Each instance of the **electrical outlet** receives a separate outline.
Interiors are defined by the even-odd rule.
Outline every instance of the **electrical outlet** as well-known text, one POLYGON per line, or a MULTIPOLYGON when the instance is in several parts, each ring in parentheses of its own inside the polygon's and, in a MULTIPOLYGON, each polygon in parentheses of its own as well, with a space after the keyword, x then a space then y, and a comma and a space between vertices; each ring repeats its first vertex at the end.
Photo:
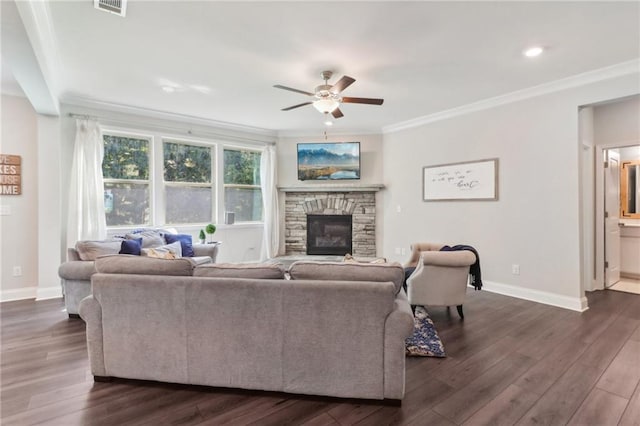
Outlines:
POLYGON ((401 255, 402 251, 401 252, 401 248, 394 248, 396 249, 394 251, 396 255, 401 255))
POLYGON ((398 212, 396 213, 401 213, 402 209, 400 205, 397 205, 396 211, 398 212))
POLYGON ((512 274, 515 275, 519 275, 520 273, 520 266, 517 264, 513 264, 512 267, 512 274))
POLYGON ((401 255, 404 255, 402 256, 406 255, 406 248, 403 247, 401 250, 401 255))
POLYGON ((14 266, 13 269, 13 276, 16 277, 22 276, 22 271, 21 266, 14 266))

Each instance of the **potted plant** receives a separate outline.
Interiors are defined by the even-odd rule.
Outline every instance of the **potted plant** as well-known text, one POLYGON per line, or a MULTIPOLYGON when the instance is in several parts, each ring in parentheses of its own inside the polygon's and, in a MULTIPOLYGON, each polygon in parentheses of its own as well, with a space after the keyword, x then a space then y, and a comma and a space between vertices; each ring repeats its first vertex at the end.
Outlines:
POLYGON ((208 224, 205 228, 205 232, 210 236, 210 240, 209 243, 213 243, 212 237, 216 230, 216 226, 213 224, 208 224))
POLYGON ((206 236, 205 237, 205 232, 202 228, 199 233, 199 243, 201 244, 205 244, 205 240, 206 236))

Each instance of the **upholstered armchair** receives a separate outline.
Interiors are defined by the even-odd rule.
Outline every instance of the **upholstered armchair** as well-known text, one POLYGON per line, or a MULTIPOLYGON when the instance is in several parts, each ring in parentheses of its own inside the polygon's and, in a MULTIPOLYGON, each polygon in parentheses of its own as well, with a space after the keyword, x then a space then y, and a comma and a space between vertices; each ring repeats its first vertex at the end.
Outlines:
POLYGON ((407 292, 410 305, 414 307, 418 305, 427 306, 444 306, 449 307, 455 305, 461 318, 465 319, 462 307, 465 299, 470 266, 476 262, 476 257, 474 253, 468 250, 452 251, 439 251, 445 244, 427 243, 419 243, 411 245, 412 253, 410 260, 405 264, 405 268, 415 267, 415 271, 410 276, 407 281, 407 292))

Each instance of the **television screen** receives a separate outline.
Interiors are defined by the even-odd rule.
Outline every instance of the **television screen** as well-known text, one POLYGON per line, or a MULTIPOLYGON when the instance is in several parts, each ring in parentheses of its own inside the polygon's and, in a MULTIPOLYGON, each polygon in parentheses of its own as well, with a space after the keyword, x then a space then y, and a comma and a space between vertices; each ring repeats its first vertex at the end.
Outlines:
POLYGON ((340 142, 338 143, 301 143, 297 145, 298 179, 302 181, 309 180, 331 180, 360 179, 360 142, 340 142))

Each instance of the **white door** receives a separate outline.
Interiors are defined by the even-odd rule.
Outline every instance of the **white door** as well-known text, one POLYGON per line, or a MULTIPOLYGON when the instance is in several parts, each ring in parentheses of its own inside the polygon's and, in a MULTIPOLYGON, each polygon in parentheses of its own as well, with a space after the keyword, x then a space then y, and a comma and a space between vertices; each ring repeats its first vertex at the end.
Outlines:
POLYGON ((619 153, 614 150, 606 150, 605 157, 608 165, 605 169, 605 256, 605 287, 610 287, 620 280, 620 233, 619 222, 620 184, 619 153))

